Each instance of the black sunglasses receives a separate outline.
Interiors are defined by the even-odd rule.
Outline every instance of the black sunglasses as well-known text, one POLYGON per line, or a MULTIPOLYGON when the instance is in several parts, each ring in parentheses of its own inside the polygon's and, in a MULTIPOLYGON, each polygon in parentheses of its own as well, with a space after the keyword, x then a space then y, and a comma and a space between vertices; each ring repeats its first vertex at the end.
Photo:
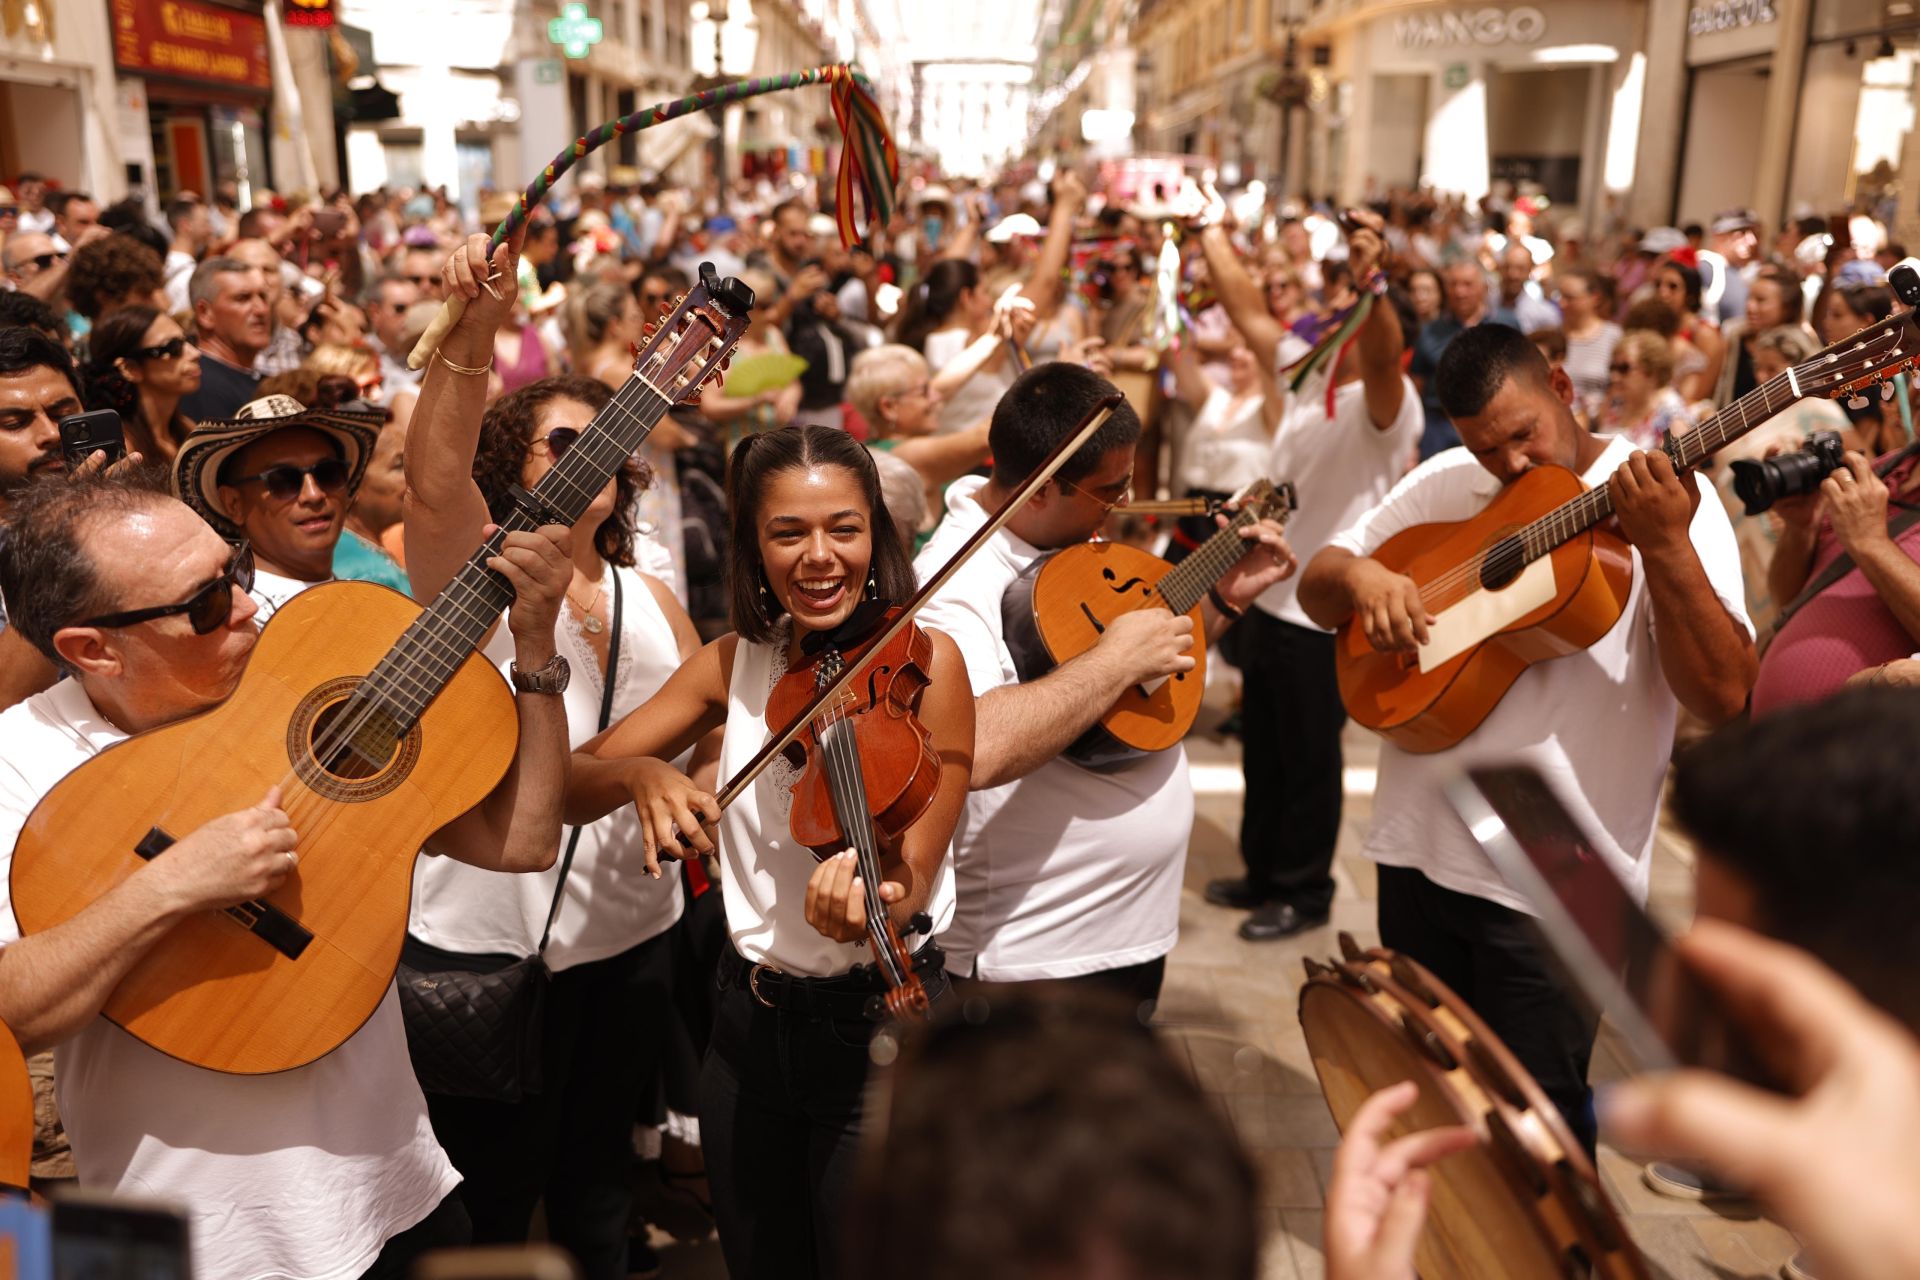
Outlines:
POLYGON ((59 252, 49 252, 22 259, 19 265, 32 263, 41 270, 50 269, 56 261, 64 261, 67 255, 59 252))
POLYGON ((183 336, 177 336, 163 343, 138 349, 134 354, 136 358, 141 360, 168 359, 176 359, 183 354, 188 340, 183 336))
POLYGON ((406 280, 424 288, 430 288, 440 284, 440 277, 433 275, 410 275, 405 277, 406 280))
POLYGON ((1610 373, 1625 375, 1631 373, 1633 366, 1629 363, 1613 363, 1609 365, 1610 373))
POLYGON ((562 427, 553 429, 545 435, 535 438, 534 443, 545 442, 552 457, 556 463, 562 459, 570 448, 578 441, 581 432, 575 429, 562 427))
POLYGON ((186 615, 195 635, 206 635, 224 626, 231 616, 233 591, 236 586, 243 592, 249 591, 254 583, 255 569, 250 543, 242 540, 225 570, 183 602, 104 615, 89 619, 74 625, 105 628, 121 628, 147 621, 182 614, 186 615))
POLYGON ((300 467, 289 464, 278 464, 253 475, 235 477, 227 483, 237 484, 257 481, 262 484, 267 496, 277 502, 294 499, 303 489, 305 480, 310 475, 322 493, 332 494, 345 491, 351 472, 344 460, 336 458, 324 458, 309 467, 300 467))

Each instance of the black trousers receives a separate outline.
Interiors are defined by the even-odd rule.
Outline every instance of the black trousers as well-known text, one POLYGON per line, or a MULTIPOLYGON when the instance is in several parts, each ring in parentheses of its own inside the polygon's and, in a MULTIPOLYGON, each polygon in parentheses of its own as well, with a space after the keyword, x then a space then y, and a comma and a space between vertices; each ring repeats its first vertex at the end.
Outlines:
POLYGON ((548 1238, 574 1255, 585 1280, 625 1280, 631 1199, 632 1131, 638 1100, 652 1089, 672 995, 671 931, 616 956, 556 972, 546 995, 542 1092, 516 1104, 427 1094, 434 1131, 464 1180, 461 1189, 477 1244, 519 1244, 527 1239, 534 1207, 545 1198, 548 1238))
POLYGON ((412 1227, 389 1239, 371 1266, 361 1275, 360 1280, 403 1280, 411 1274, 414 1263, 423 1255, 435 1249, 461 1247, 471 1243, 471 1224, 463 1204, 460 1191, 456 1189, 448 1194, 428 1216, 412 1227))
POLYGON ((1245 789, 1240 847, 1250 883, 1309 918, 1326 915, 1334 893, 1331 868, 1341 820, 1343 798, 1341 733, 1347 717, 1336 685, 1335 636, 1295 625, 1254 608, 1229 631, 1244 678, 1242 728, 1245 789))
MULTIPOLYGON (((1034 980, 1109 992, 1129 1003, 1137 1020, 1143 1025, 1150 1023, 1165 979, 1166 958, 1162 956, 1145 962, 1066 978, 1034 980)), ((1030 985, 1025 982, 993 981, 975 977, 957 978, 953 980, 954 995, 962 1001, 977 995, 990 1000, 995 992, 1030 985)))
MULTIPOLYGON (((861 1153, 869 1044, 878 1024, 866 1019, 811 1016, 761 1004, 738 977, 742 961, 730 946, 719 965, 720 992, 701 1083, 701 1132, 707 1173, 723 1254, 731 1280, 829 1280, 842 1274, 846 1204, 861 1153)), ((949 989, 944 970, 922 974, 929 996, 938 1003, 949 989)))
POLYGON ((1530 917, 1498 904, 1441 887, 1416 870, 1379 865, 1378 924, 1383 945, 1419 961, 1464 999, 1513 1053, 1563 1115, 1590 1158, 1594 1156, 1597 1125, 1587 1075, 1598 1024, 1549 967, 1530 917))

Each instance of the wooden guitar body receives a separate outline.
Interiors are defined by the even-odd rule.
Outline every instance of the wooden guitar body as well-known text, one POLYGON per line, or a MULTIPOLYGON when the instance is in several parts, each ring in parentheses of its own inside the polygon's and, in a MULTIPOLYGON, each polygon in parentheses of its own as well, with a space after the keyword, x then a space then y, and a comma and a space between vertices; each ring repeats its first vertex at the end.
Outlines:
POLYGON ((31 1163, 35 1131, 35 1104, 31 1079, 23 1050, 10 1030, 0 1023, 0 1187, 26 1192, 30 1187, 31 1163))
MULTIPOLYGON (((231 913, 206 912, 178 924, 128 973, 102 1012, 151 1047, 194 1065, 234 1073, 274 1072, 308 1064, 343 1043, 372 1015, 391 983, 406 925, 415 855, 429 835, 482 800, 504 775, 517 746, 517 724, 510 690, 485 658, 470 653, 384 766, 350 778, 319 769, 309 747, 336 707, 421 615, 417 603, 383 586, 344 582, 316 586, 295 596, 268 621, 234 695, 212 710, 121 742, 70 774, 38 803, 16 844, 11 873, 12 902, 23 933, 43 931, 75 915, 139 868, 154 829, 177 841, 215 818, 255 805, 277 783, 299 837, 297 870, 264 902, 285 916, 250 928, 231 913)), ((251 903, 236 912, 259 918, 251 903)))
MULTIPOLYGON (((1436 612, 1456 635, 1478 636, 1455 654, 1421 671, 1419 654, 1377 652, 1354 620, 1341 627, 1336 664, 1341 697, 1352 718, 1410 752, 1429 753, 1452 747, 1478 727, 1525 670, 1533 664, 1585 650, 1611 630, 1623 613, 1632 584, 1631 547, 1620 537, 1597 526, 1574 535, 1529 566, 1526 573, 1495 588, 1484 588, 1436 612), (1521 591, 1538 602, 1521 608, 1521 591)), ((1485 510, 1466 521, 1415 526, 1390 538, 1370 557, 1425 586, 1456 566, 1479 562, 1484 553, 1585 490, 1577 475, 1563 467, 1537 467, 1502 489, 1485 510)))
MULTIPOLYGON (((1094 646, 1114 618, 1143 607, 1168 607, 1157 586, 1173 565, 1124 543, 1100 542, 1067 547, 1036 560, 1009 588, 1002 602, 1004 634, 1022 682, 1034 680, 1094 646)), ((1067 756, 1088 767, 1110 766, 1173 746, 1182 740, 1197 716, 1205 686, 1205 625, 1198 604, 1188 612, 1194 624, 1193 669, 1160 682, 1156 688, 1129 687, 1098 723, 1067 749, 1067 756)))

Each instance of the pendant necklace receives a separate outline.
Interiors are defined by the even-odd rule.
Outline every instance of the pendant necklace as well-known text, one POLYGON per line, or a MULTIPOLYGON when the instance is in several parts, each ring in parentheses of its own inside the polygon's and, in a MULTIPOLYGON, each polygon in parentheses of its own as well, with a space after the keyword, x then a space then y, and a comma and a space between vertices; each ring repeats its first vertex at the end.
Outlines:
POLYGON ((588 634, 597 635, 604 631, 606 625, 592 612, 602 595, 604 587, 597 587, 592 599, 583 607, 574 599, 570 587, 567 593, 568 602, 578 609, 582 617, 582 627, 588 634))

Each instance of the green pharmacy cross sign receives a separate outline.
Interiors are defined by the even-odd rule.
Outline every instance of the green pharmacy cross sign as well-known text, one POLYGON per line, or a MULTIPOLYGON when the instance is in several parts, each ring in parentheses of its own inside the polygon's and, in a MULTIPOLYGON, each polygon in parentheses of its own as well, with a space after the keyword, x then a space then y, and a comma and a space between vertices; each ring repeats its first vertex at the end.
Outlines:
POLYGON ((562 7, 561 16, 549 21, 547 29, 550 42, 562 46, 565 56, 571 59, 586 58, 591 46, 600 42, 604 36, 602 20, 588 16, 585 3, 571 2, 562 7))

